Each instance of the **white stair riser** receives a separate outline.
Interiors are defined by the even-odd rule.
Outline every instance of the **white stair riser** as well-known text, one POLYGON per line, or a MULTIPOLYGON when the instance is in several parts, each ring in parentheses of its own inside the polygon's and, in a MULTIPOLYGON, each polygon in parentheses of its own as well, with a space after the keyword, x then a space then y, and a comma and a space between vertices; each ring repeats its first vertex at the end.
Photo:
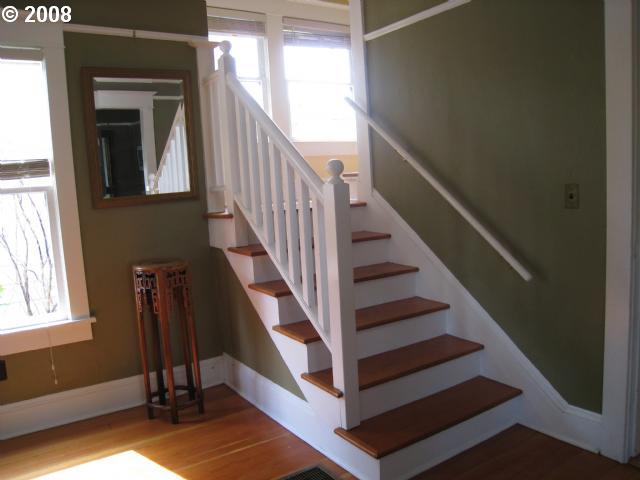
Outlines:
POLYGON ((389 302, 414 296, 415 288, 415 273, 410 273, 380 279, 356 283, 354 290, 354 298, 355 308, 361 308, 389 302))
POLYGON ((275 299, 278 306, 278 316, 279 324, 284 325, 299 322, 307 319, 306 315, 293 295, 286 296, 275 299))
POLYGON ((360 396, 360 412, 363 419, 367 419, 454 386, 481 374, 481 362, 482 352, 480 351, 456 359, 361 391, 360 396))
POLYGON ((515 424, 520 415, 522 405, 520 396, 513 399, 457 425, 380 459, 380 480, 402 480, 411 478, 451 457, 468 449, 488 439, 515 424))
POLYGON ((253 264, 254 276, 253 282, 257 283, 275 280, 282 278, 279 272, 267 254, 262 256, 252 257, 245 257, 251 259, 253 264))
POLYGON ((432 338, 446 333, 448 312, 444 310, 399 321, 373 328, 359 331, 357 336, 358 350, 358 358, 364 358, 432 338))
POLYGON ((359 242, 353 243, 352 254, 352 263, 354 267, 374 264, 384 262, 389 259, 389 239, 384 239, 380 240, 372 240, 364 242, 359 242))
POLYGON ((363 207, 351 207, 350 209, 351 219, 352 231, 365 230, 365 222, 366 212, 367 206, 363 207))
POLYGON ((332 359, 329 351, 324 342, 318 341, 306 345, 307 347, 308 363, 310 366, 309 372, 314 372, 332 367, 332 359))
MULTIPOLYGON (((442 335, 446 333, 446 310, 395 322, 377 327, 357 332, 357 338, 358 358, 364 358, 442 335)), ((311 372, 325 369, 331 367, 331 355, 323 342, 319 341, 308 344, 309 363, 315 367, 311 372)))
MULTIPOLYGON (((414 296, 415 288, 415 273, 411 273, 381 279, 356 283, 354 287, 355 308, 361 308, 397 300, 408 298, 414 296)), ((280 310, 279 317, 279 324, 285 324, 298 322, 307 319, 307 318, 295 299, 291 294, 277 299, 280 310)))
MULTIPOLYGON (((353 243, 352 252, 352 263, 354 267, 368 265, 387 261, 388 257, 388 239, 376 240, 353 243)), ((282 277, 268 255, 262 255, 254 257, 245 257, 253 261, 255 276, 253 281, 257 283, 273 280, 281 279, 282 277)))

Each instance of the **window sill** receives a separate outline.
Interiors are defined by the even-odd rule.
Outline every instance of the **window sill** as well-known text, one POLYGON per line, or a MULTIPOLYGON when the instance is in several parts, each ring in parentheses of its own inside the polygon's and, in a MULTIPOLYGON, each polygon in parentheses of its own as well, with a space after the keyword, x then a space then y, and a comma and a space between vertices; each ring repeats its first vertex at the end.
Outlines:
POLYGON ((79 320, 64 320, 54 323, 42 324, 23 328, 4 331, 0 331, 0 356, 5 356, 28 351, 41 349, 94 339, 93 338, 91 324, 97 320, 93 317, 79 320))
POLYGON ((293 142, 303 156, 343 155, 357 155, 357 143, 354 141, 307 141, 294 139, 293 142))

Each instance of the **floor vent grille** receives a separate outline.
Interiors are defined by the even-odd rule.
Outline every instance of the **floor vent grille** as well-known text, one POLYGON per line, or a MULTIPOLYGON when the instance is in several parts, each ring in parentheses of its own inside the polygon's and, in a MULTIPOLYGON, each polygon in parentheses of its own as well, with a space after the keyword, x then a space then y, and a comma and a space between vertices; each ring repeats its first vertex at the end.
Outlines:
POLYGON ((320 467, 316 466, 316 467, 309 468, 295 473, 282 478, 281 480, 336 480, 336 479, 320 467))

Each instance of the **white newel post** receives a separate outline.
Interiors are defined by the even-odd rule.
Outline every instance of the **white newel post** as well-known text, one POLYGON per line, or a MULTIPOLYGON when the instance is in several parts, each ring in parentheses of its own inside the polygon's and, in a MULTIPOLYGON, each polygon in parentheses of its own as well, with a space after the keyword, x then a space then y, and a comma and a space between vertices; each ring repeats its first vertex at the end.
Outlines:
POLYGON ((221 158, 217 135, 219 134, 218 119, 219 112, 215 110, 217 103, 215 91, 216 87, 214 75, 215 71, 214 58, 215 43, 199 41, 190 43, 196 52, 198 74, 199 96, 203 137, 205 175, 207 192, 207 211, 219 211, 224 209, 223 191, 218 191, 216 187, 223 185, 221 158))
POLYGON ((327 170, 332 177, 323 185, 326 240, 327 269, 331 349, 334 386, 343 392, 344 396, 341 400, 341 426, 348 429, 356 426, 360 423, 359 404, 359 389, 357 365, 355 315, 353 288, 353 271, 351 253, 351 225, 349 188, 340 176, 345 168, 340 160, 330 160, 327 165, 327 170))
POLYGON ((237 167, 234 163, 238 161, 236 119, 236 115, 233 96, 227 86, 227 75, 235 77, 236 73, 235 59, 231 56, 231 42, 224 41, 219 45, 223 53, 218 62, 219 77, 218 94, 219 122, 224 181, 225 185, 225 202, 227 210, 234 214, 234 232, 231 241, 235 246, 247 244, 248 234, 248 227, 245 220, 241 216, 239 211, 235 213, 234 195, 239 181, 237 167))

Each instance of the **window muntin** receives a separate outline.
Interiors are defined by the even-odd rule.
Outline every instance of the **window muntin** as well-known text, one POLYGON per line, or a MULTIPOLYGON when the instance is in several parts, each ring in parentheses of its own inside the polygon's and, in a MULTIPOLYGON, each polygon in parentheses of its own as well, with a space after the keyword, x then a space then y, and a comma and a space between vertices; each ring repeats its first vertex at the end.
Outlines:
POLYGON ((290 107, 292 138, 297 141, 355 141, 356 135, 355 114, 344 100, 345 97, 353 97, 353 89, 351 83, 350 52, 348 48, 327 46, 309 46, 298 44, 284 46, 285 74, 287 82, 290 107))
POLYGON ((0 104, 3 108, 0 114, 0 332, 61 320, 68 317, 68 307, 64 301, 64 280, 58 228, 58 213, 53 179, 49 163, 52 157, 51 131, 45 69, 42 61, 32 59, 34 51, 24 51, 26 59, 20 59, 20 53, 13 50, 10 58, 4 57, 0 50, 0 104))

